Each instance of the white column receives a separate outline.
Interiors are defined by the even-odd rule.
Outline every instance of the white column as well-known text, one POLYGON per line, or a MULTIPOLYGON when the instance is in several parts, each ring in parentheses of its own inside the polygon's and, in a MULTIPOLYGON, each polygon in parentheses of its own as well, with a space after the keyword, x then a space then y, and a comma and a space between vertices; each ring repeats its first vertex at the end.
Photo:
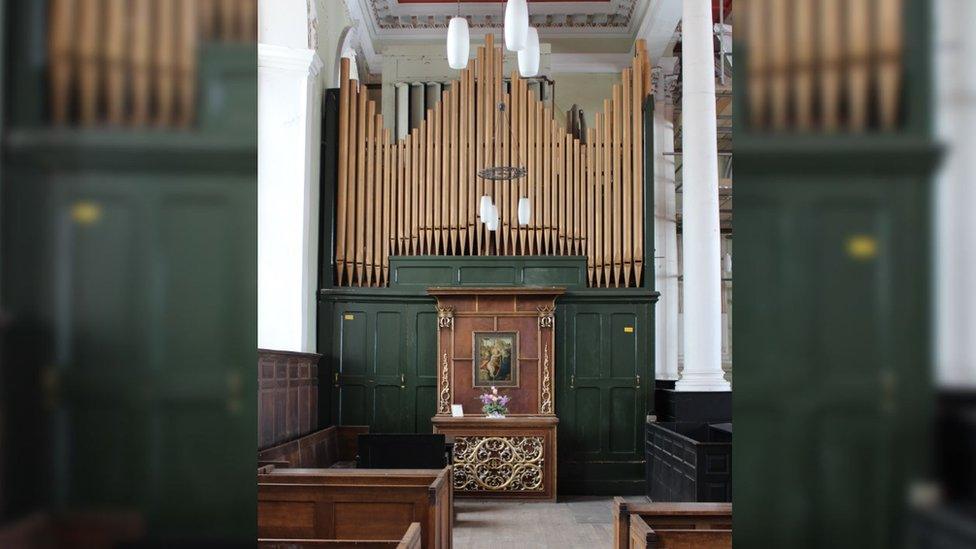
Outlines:
POLYGON ((658 75, 653 124, 654 155, 655 263, 655 287, 661 294, 655 307, 656 339, 655 348, 656 380, 678 380, 678 314, 679 294, 678 289, 676 199, 673 112, 671 101, 663 76, 670 74, 674 63, 669 63, 672 68, 656 67, 658 75))
POLYGON ((976 5, 970 0, 940 0, 936 5, 936 119, 939 137, 947 146, 940 173, 936 181, 935 247, 936 308, 935 312, 936 336, 936 380, 941 388, 976 390, 976 291, 972 290, 976 275, 976 220, 976 187, 972 180, 976 167, 976 157, 972 153, 972 144, 976 138, 976 73, 971 62, 976 52, 976 36, 972 31, 971 22, 976 15, 976 5))
POLYGON ((321 95, 317 76, 323 64, 314 50, 266 44, 258 45, 258 347, 267 349, 306 352, 315 352, 315 321, 318 244, 318 189, 321 95))
POLYGON ((721 323, 720 280, 721 273, 716 118, 711 6, 711 0, 684 0, 682 18, 682 116, 683 224, 682 229, 684 370, 675 388, 684 391, 726 391, 731 389, 721 370, 721 323))

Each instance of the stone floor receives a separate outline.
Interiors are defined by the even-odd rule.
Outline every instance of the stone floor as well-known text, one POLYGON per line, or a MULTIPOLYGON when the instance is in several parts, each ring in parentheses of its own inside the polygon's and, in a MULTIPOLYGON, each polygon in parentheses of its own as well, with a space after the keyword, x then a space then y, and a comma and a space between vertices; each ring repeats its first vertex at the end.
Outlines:
POLYGON ((578 548, 594 549, 610 546, 612 533, 611 516, 611 497, 568 497, 562 498, 556 503, 510 502, 499 500, 477 500, 455 499, 457 514, 453 531, 453 546, 458 549, 488 549, 509 548, 513 549, 578 548))

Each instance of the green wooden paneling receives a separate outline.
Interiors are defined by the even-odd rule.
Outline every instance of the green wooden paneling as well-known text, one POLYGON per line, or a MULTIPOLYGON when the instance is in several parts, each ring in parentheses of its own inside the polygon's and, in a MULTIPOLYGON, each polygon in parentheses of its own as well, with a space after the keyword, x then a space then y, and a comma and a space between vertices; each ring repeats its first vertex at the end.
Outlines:
POLYGON ((489 257, 450 256, 392 256, 390 260, 391 287, 424 289, 434 286, 470 286, 475 287, 498 286, 560 286, 568 288, 586 288, 586 270, 585 257, 567 256, 561 257, 543 256, 489 257))
POLYGON ((557 342, 558 356, 557 381, 557 413, 559 417, 560 465, 560 493, 615 494, 634 494, 643 492, 643 427, 647 411, 652 406, 653 376, 653 323, 652 308, 656 295, 651 292, 625 292, 599 294, 600 289, 561 297, 557 309, 557 342))

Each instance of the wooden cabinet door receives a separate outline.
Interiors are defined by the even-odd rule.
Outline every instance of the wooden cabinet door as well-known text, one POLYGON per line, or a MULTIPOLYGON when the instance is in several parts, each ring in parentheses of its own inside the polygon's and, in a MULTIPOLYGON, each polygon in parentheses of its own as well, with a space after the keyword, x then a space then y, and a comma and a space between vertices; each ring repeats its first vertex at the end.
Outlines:
POLYGON ((927 343, 925 223, 928 200, 922 178, 908 176, 874 177, 867 174, 841 181, 825 176, 766 177, 737 189, 736 245, 737 263, 754 269, 737 280, 735 336, 736 346, 734 476, 736 498, 751 503, 736 508, 736 537, 746 545, 806 547, 842 546, 870 548, 897 547, 909 480, 920 472, 918 466, 924 453, 927 382, 927 343))
POLYGON ((432 305, 406 302, 339 302, 334 307, 336 336, 333 340, 333 404, 338 425, 369 425, 373 433, 432 433, 430 419, 436 411, 436 313, 432 305))
POLYGON ((614 305, 583 303, 563 305, 557 315, 557 345, 561 352, 557 359, 558 370, 557 413, 559 419, 560 491, 564 493, 639 493, 643 488, 643 456, 642 435, 647 399, 650 368, 649 338, 653 336, 646 305, 614 305))

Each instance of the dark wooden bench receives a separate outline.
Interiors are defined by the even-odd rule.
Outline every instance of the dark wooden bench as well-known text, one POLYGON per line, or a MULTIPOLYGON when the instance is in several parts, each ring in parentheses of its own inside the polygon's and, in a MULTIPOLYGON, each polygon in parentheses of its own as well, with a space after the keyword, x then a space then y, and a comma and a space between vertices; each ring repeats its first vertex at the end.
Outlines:
POLYGON ((308 540, 292 539, 258 539, 258 547, 262 549, 295 549, 308 548, 341 549, 416 549, 422 548, 421 527, 419 523, 415 522, 410 525, 402 538, 398 540, 351 540, 317 539, 308 540))
POLYGON ((656 529, 651 527, 644 516, 634 514, 630 516, 630 540, 629 549, 732 549, 732 529, 709 529, 681 528, 669 529, 660 527, 656 529))
MULTIPOLYGON (((695 545, 660 545, 670 539, 675 539, 674 534, 660 542, 659 538, 664 531, 683 531, 687 530, 718 531, 718 536, 723 539, 727 532, 729 545, 707 545, 702 547, 731 547, 732 509, 731 503, 680 502, 656 502, 640 503, 628 502, 619 497, 614 497, 612 513, 614 528, 613 548, 618 549, 627 549, 634 546, 631 534, 632 517, 639 517, 640 521, 658 537, 652 537, 653 544, 645 547, 700 547, 695 545)), ((691 538, 701 537, 692 534, 691 538)), ((643 531, 646 540, 647 531, 643 531)), ((680 543, 680 540, 670 543, 680 543)))
POLYGON ((275 469, 258 477, 258 538, 318 540, 340 540, 397 539, 413 521, 421 524, 421 547, 428 549, 446 549, 451 547, 453 495, 451 467, 433 470, 421 469, 275 469))
POLYGON ((357 451, 357 439, 359 434, 368 433, 369 426, 331 426, 287 442, 262 450, 258 452, 258 468, 270 465, 279 468, 309 468, 352 467, 355 463, 357 451))

